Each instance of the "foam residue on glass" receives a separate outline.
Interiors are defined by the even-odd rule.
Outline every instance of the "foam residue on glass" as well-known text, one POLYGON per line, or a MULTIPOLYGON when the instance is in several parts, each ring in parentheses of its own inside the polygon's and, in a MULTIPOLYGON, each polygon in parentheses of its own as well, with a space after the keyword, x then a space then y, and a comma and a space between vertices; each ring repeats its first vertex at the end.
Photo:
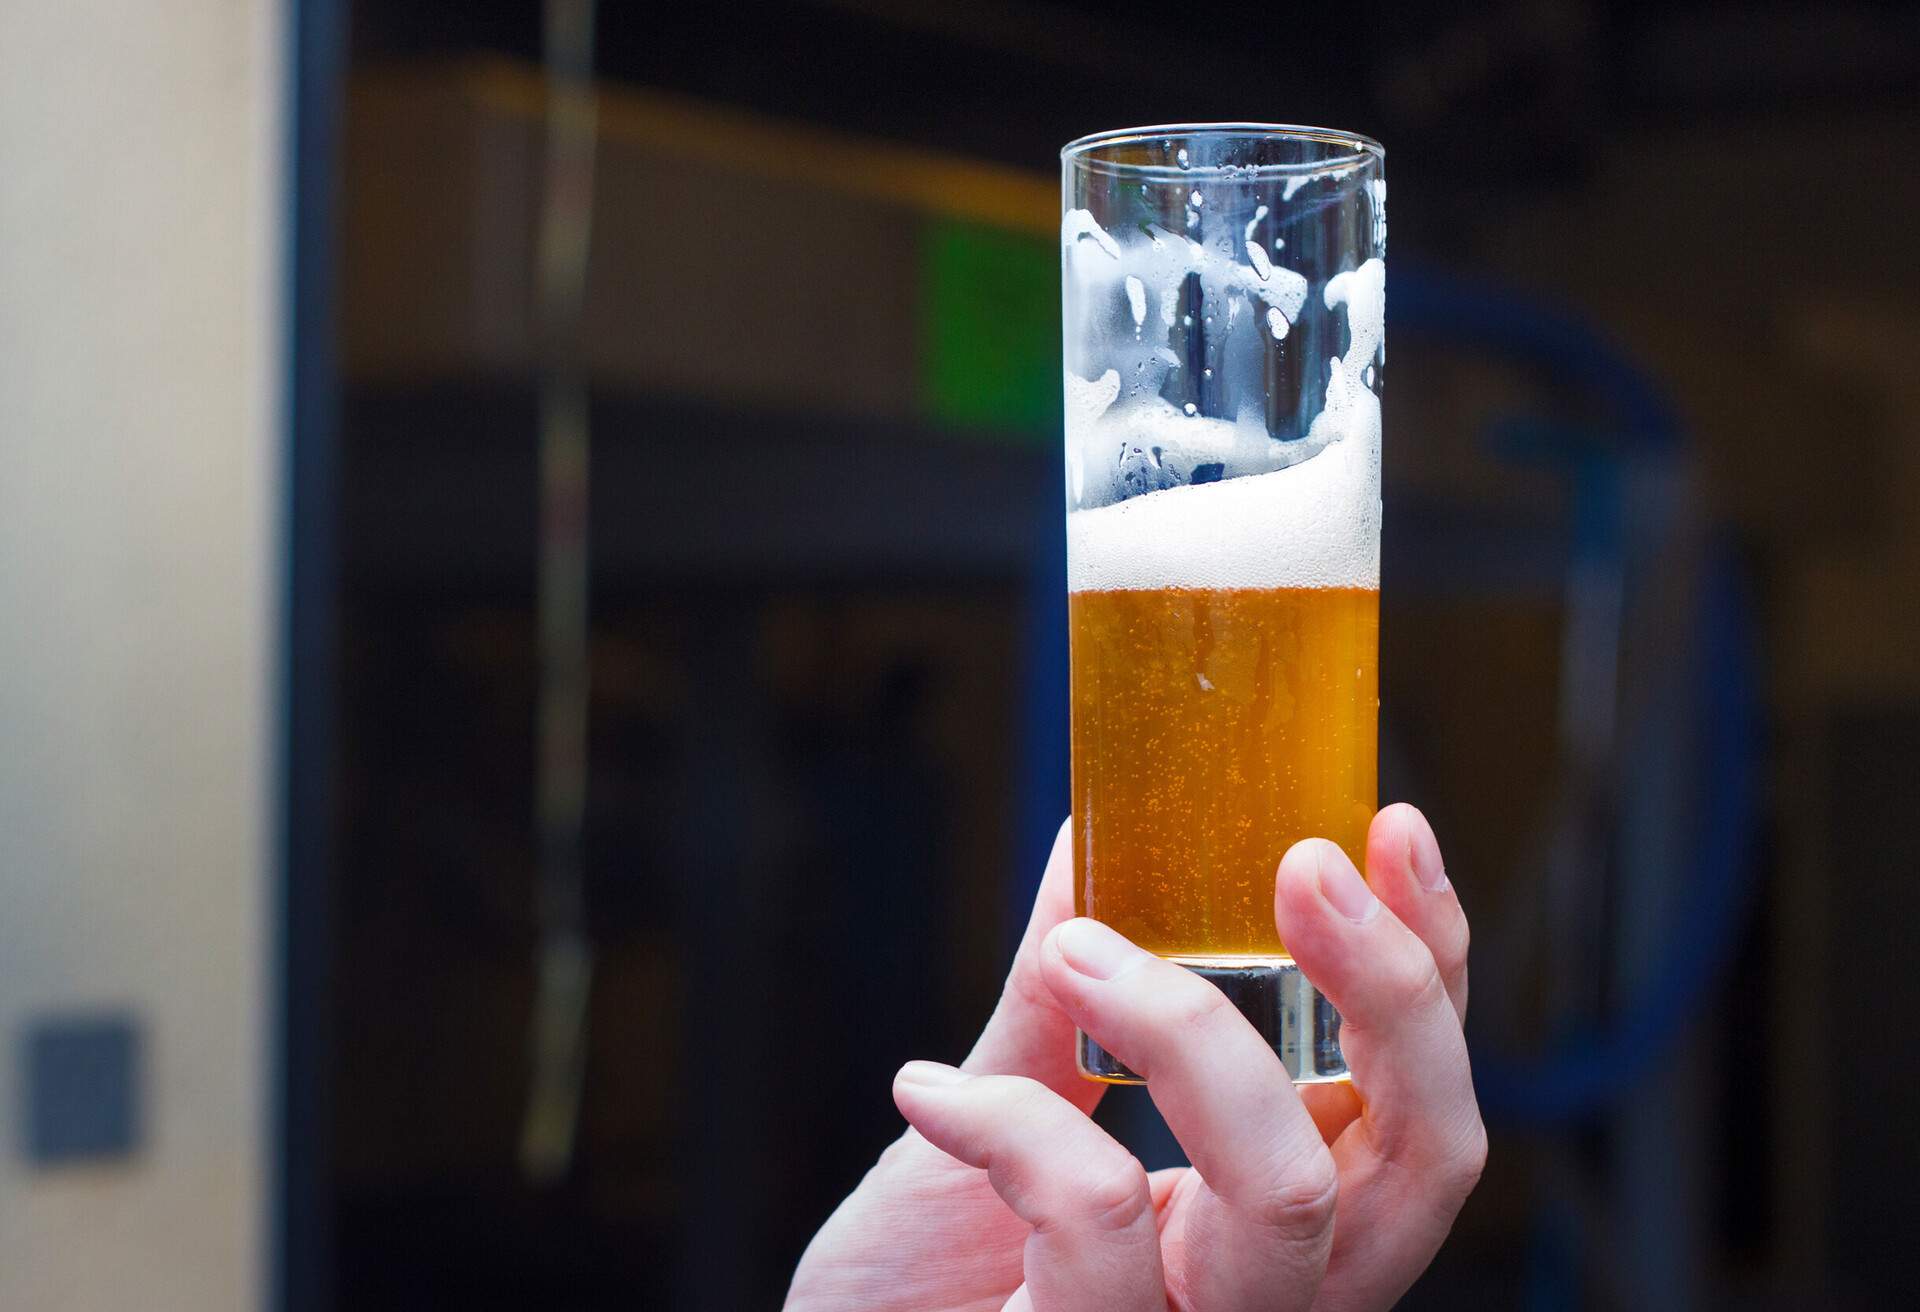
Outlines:
MULTIPOLYGON (((1234 213, 1208 204, 1202 188, 1183 188, 1171 199, 1191 225, 1184 234, 1149 219, 1130 230, 1108 231, 1084 208, 1066 213, 1062 231, 1067 304, 1098 358, 1070 361, 1066 379, 1069 584, 1076 591, 1120 588, 1377 586, 1380 507, 1380 405, 1375 389, 1384 321, 1384 262, 1374 257, 1328 280, 1315 300, 1344 325, 1344 348, 1320 364, 1323 402, 1303 430, 1278 441, 1268 430, 1267 383, 1275 360, 1309 306, 1309 282, 1268 253, 1285 245, 1258 235, 1269 206, 1234 213), (1182 379, 1182 368, 1203 371, 1202 379, 1182 379)), ((1384 186, 1375 186, 1373 250, 1384 235, 1384 186)), ((1271 200, 1282 206, 1303 183, 1292 177, 1271 200)))

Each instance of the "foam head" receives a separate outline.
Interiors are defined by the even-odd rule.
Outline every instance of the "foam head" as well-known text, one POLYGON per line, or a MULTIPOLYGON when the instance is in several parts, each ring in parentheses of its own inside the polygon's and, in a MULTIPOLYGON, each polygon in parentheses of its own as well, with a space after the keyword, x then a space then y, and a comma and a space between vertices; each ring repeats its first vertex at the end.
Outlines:
POLYGON ((1070 299, 1104 316, 1114 287, 1125 300, 1116 324, 1095 323, 1113 365, 1092 380, 1069 370, 1066 377, 1069 583, 1074 591, 1132 588, 1378 587, 1379 571, 1381 420, 1374 371, 1384 340, 1384 262, 1375 257, 1326 281, 1320 298, 1328 315, 1344 319, 1344 347, 1323 365, 1323 405, 1296 441, 1277 441, 1269 434, 1257 387, 1265 372, 1243 366, 1231 371, 1244 389, 1232 418, 1199 413, 1191 403, 1177 408, 1163 393, 1182 359, 1166 346, 1177 302, 1197 284, 1203 306, 1224 307, 1224 352, 1265 334, 1281 344, 1306 307, 1308 280, 1278 265, 1250 237, 1218 248, 1148 228, 1142 241, 1118 242, 1082 211, 1074 211, 1062 226, 1070 299))

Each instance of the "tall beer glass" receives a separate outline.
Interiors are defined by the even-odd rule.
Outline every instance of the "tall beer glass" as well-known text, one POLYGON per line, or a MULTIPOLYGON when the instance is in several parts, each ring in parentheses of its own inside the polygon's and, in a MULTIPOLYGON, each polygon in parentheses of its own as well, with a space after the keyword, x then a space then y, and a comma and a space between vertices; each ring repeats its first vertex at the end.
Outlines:
MULTIPOLYGON (((1063 150, 1063 277, 1075 908, 1213 981, 1264 1034, 1298 1082, 1345 1079, 1337 1013, 1297 969, 1274 927, 1276 865, 1291 843, 1313 835, 1335 840, 1360 867, 1376 799, 1377 669, 1385 215, 1384 153, 1378 143, 1350 133, 1253 123, 1142 128, 1087 136, 1063 150)), ((1078 1059, 1089 1078, 1138 1082, 1120 1062, 1083 1034, 1078 1059)))

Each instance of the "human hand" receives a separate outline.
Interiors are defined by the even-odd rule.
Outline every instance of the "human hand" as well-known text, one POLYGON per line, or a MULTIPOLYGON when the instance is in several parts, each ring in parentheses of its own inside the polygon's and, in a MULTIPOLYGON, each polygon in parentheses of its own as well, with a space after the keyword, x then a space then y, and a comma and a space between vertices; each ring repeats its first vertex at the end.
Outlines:
POLYGON ((1179 966, 1150 956, 1101 923, 1073 917, 1068 835, 1063 827, 998 1007, 961 1068, 912 1061, 895 1077, 894 1098, 910 1125, 809 1244, 788 1295, 788 1312, 855 1309, 1121 1310, 1370 1309, 1390 1307, 1429 1263, 1479 1176, 1487 1152, 1461 1028, 1467 997, 1467 925, 1425 817, 1404 803, 1379 812, 1368 835, 1366 883, 1339 848, 1323 839, 1297 843, 1280 863, 1274 903, 1278 929, 1303 971, 1338 1007, 1353 1084, 1294 1087, 1274 1052, 1216 988, 1179 966), (1146 1079, 1150 1094, 1194 1166, 1151 1173, 1087 1117, 1106 1087, 1081 1078, 1073 1065, 1076 1025, 1146 1079))

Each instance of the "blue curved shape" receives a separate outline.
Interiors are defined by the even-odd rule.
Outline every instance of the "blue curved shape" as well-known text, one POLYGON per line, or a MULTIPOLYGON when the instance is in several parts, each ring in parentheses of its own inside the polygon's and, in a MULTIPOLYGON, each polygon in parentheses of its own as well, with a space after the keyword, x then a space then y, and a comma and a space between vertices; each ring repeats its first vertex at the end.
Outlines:
POLYGON ((1681 429, 1675 409, 1663 391, 1618 345, 1585 322, 1516 293, 1487 289, 1484 284, 1417 269, 1396 269, 1388 281, 1387 310, 1388 329, 1422 331, 1479 345, 1506 358, 1538 365, 1563 381, 1582 386, 1609 402, 1621 421, 1619 436, 1645 452, 1676 450, 1681 444, 1681 429))
POLYGON ((1674 921, 1676 928, 1644 990, 1607 1026, 1573 1034, 1539 1059, 1517 1060, 1476 1045, 1473 1054, 1476 1087, 1487 1118, 1522 1125, 1544 1125, 1583 1117, 1619 1097, 1645 1078, 1686 1026, 1732 959, 1751 893, 1753 844, 1758 818, 1758 765, 1762 733, 1758 706, 1760 675, 1755 654, 1757 636, 1744 576, 1724 545, 1713 554, 1705 597, 1700 668, 1695 672, 1706 722, 1705 756, 1718 764, 1707 793, 1692 881, 1674 921))
MULTIPOLYGON (((1474 1044, 1475 1082, 1487 1118, 1519 1125, 1544 1125, 1583 1117, 1625 1094, 1649 1073, 1702 1005, 1733 955, 1751 891, 1753 837, 1757 826, 1760 729, 1757 631, 1744 577, 1729 545, 1710 546, 1703 609, 1696 705, 1702 708, 1704 757, 1716 767, 1709 782, 1693 869, 1672 933, 1647 984, 1609 1023, 1571 1034, 1537 1058, 1521 1059, 1474 1044)), ((1620 424, 1605 434, 1613 449, 1583 432, 1554 452, 1542 431, 1525 425, 1497 427, 1492 445, 1508 457, 1545 455, 1568 464, 1577 485, 1611 479, 1613 465, 1625 457, 1677 454, 1685 444, 1677 412, 1662 390, 1614 343, 1578 319, 1522 297, 1440 274, 1397 270, 1388 287, 1389 326, 1470 343, 1592 392, 1614 409, 1620 424)), ((1618 524, 1582 524, 1575 549, 1618 551, 1618 524)), ((1576 496, 1576 505, 1610 501, 1576 496)))

